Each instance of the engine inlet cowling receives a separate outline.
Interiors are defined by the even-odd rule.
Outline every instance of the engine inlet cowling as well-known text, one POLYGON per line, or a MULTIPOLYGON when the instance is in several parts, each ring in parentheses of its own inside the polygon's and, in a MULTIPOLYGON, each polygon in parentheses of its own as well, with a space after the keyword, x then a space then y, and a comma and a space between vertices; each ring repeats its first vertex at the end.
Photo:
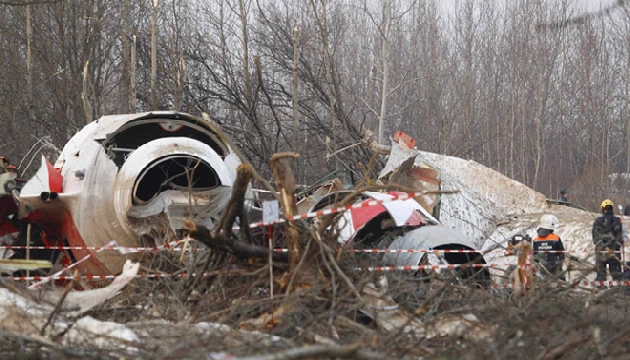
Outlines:
POLYGON ((138 177, 134 186, 133 195, 133 205, 140 205, 145 204, 153 199, 161 193, 170 190, 186 191, 197 192, 210 190, 222 185, 216 171, 205 161, 195 156, 187 155, 172 155, 157 159, 142 170, 138 177))

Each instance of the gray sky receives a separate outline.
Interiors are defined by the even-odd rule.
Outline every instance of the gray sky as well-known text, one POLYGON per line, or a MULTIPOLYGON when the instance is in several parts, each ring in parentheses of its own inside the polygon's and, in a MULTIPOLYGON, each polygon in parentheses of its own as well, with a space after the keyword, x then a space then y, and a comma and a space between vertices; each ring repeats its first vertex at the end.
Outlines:
MULTIPOLYGON (((586 12, 593 11, 598 11, 601 7, 605 7, 610 5, 616 2, 618 0, 570 0, 569 2, 574 4, 576 10, 581 9, 586 12)), ((447 11, 454 8, 456 4, 462 2, 466 0, 441 0, 440 4, 443 9, 447 11)), ((507 0, 490 0, 500 3, 507 0)), ((556 0, 559 4, 564 0, 556 0)), ((551 4, 554 0, 550 0, 551 4)))

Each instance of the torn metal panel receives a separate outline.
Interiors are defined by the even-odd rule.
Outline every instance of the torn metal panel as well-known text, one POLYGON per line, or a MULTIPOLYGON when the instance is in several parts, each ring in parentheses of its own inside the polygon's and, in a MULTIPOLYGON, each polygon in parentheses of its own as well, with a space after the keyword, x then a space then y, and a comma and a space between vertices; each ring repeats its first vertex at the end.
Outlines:
MULTIPOLYGON (((375 192, 365 192, 355 201, 355 205, 365 204, 366 206, 353 207, 343 212, 335 225, 338 230, 338 241, 345 246, 360 249, 412 250, 408 252, 385 253, 380 261, 384 265, 394 265, 398 266, 417 265, 431 262, 436 264, 443 263, 453 264, 486 263, 482 255, 473 242, 457 231, 444 226, 414 199, 400 200, 406 193, 392 191, 387 193, 375 192), (450 252, 439 256, 416 250, 442 250, 464 250, 473 252, 450 252), (375 200, 379 203, 369 204, 375 200)), ((352 192, 343 191, 326 195, 315 204, 310 211, 315 211, 333 207, 352 192)), ((480 283, 488 282, 490 275, 487 269, 475 270, 469 269, 458 274, 463 278, 473 278, 480 283)), ((372 255, 370 259, 375 259, 372 255)))
POLYGON ((391 173, 407 160, 414 157, 414 166, 422 166, 426 165, 440 171, 440 182, 442 190, 459 190, 457 194, 440 196, 440 220, 443 224, 456 229, 474 242, 477 248, 481 248, 486 240, 494 231, 498 223, 514 215, 522 215, 535 212, 539 213, 542 206, 546 206, 544 195, 534 191, 521 183, 505 176, 474 161, 412 149, 393 144, 388 162, 380 173, 381 177, 391 173))
MULTIPOLYGON (((343 244, 354 239, 358 232, 370 222, 381 214, 387 212, 387 217, 391 219, 395 227, 412 226, 420 226, 427 223, 427 219, 432 222, 437 223, 437 220, 432 217, 424 208, 413 199, 399 200, 391 200, 402 193, 394 192, 383 193, 377 192, 362 192, 362 198, 357 200, 356 204, 365 203, 373 200, 382 201, 382 203, 377 205, 353 208, 344 212, 337 223, 337 227, 339 230, 339 237, 338 241, 343 244)), ((337 199, 338 202, 350 193, 349 192, 333 193, 321 199, 310 211, 320 210, 333 204, 332 200, 337 199)))
MULTIPOLYGON (((452 244, 456 244, 460 245, 462 249, 475 250, 474 243, 455 230, 447 227, 438 225, 439 226, 426 226, 411 230, 403 235, 396 238, 389 247, 389 249, 396 250, 412 249, 421 250, 432 250, 452 244)), ((420 264, 422 257, 427 253, 417 252, 409 252, 405 253, 385 253, 383 259, 385 263, 393 265, 416 265, 420 264)))
POLYGON ((325 196, 345 190, 345 188, 339 179, 335 178, 324 183, 316 187, 312 187, 296 195, 296 199, 297 201, 296 205, 299 213, 306 213, 325 196))
MULTIPOLYGON (((439 170, 431 167, 425 163, 415 164, 416 156, 411 156, 392 172, 380 177, 379 180, 386 181, 390 184, 397 184, 404 187, 416 189, 417 191, 436 192, 440 190, 439 170)), ((440 195, 424 195, 416 198, 417 202, 430 213, 437 215, 439 212, 433 208, 439 203, 440 195)))

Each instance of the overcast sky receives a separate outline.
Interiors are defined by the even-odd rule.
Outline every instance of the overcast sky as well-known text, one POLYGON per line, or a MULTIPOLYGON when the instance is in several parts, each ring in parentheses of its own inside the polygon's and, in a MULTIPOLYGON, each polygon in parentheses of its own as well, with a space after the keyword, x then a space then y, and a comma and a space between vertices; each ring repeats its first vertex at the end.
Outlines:
MULTIPOLYGON (((576 10, 581 9, 585 11, 596 11, 603 7, 609 6, 618 0, 569 0, 569 2, 574 4, 576 10)), ((440 3, 443 9, 447 10, 455 7, 455 4, 462 2, 466 0, 441 0, 440 3)), ((564 0, 556 0, 557 4, 561 4, 564 0)), ((507 0, 493 0, 491 1, 502 2, 507 0)), ((550 0, 551 3, 555 0, 550 0)))

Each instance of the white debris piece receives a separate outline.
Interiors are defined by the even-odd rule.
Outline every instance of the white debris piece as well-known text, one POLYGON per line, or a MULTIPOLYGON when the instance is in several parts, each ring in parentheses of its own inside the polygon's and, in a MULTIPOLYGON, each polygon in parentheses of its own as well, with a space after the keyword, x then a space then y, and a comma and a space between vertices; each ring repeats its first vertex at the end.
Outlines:
POLYGON ((537 213, 547 207, 545 195, 531 189, 519 182, 503 175, 474 161, 412 149, 404 148, 394 144, 387 164, 380 174, 382 176, 396 169, 407 159, 415 155, 415 166, 428 165, 440 171, 441 190, 448 191, 459 191, 459 193, 441 196, 440 213, 440 221, 445 225, 458 230, 476 244, 477 248, 481 247, 487 238, 495 231, 497 224, 515 215, 537 213))
POLYGON ((139 265, 128 262, 124 267, 123 273, 119 276, 107 287, 99 289, 80 291, 71 290, 66 296, 59 313, 53 317, 49 316, 55 311, 55 306, 61 299, 62 291, 48 291, 42 296, 48 301, 40 301, 39 290, 31 290, 13 287, 13 291, 6 288, 0 288, 0 332, 5 332, 20 336, 40 337, 42 329, 47 328, 46 333, 58 334, 68 330, 62 341, 66 344, 90 342, 101 348, 125 348, 129 351, 128 343, 139 342, 138 337, 134 332, 124 325, 111 322, 102 322, 91 317, 82 317, 73 324, 66 315, 79 315, 91 309, 116 295, 138 273, 139 265), (63 309, 73 309, 69 312, 64 312, 63 309))
MULTIPOLYGON (((108 287, 79 291, 71 290, 66 296, 63 301, 62 310, 67 310, 66 315, 75 316, 86 312, 110 299, 116 295, 137 275, 139 268, 139 263, 133 263, 127 260, 120 275, 115 278, 108 287)), ((43 293, 44 299, 54 304, 57 303, 63 294, 63 290, 48 290, 43 293)))
MULTIPOLYGON (((89 316, 85 316, 76 322, 64 337, 64 341, 65 345, 76 344, 92 344, 97 347, 102 349, 115 347, 122 344, 139 343, 141 339, 130 329, 122 324, 106 321, 99 321, 89 316)), ((127 345, 127 350, 133 350, 127 345)))

